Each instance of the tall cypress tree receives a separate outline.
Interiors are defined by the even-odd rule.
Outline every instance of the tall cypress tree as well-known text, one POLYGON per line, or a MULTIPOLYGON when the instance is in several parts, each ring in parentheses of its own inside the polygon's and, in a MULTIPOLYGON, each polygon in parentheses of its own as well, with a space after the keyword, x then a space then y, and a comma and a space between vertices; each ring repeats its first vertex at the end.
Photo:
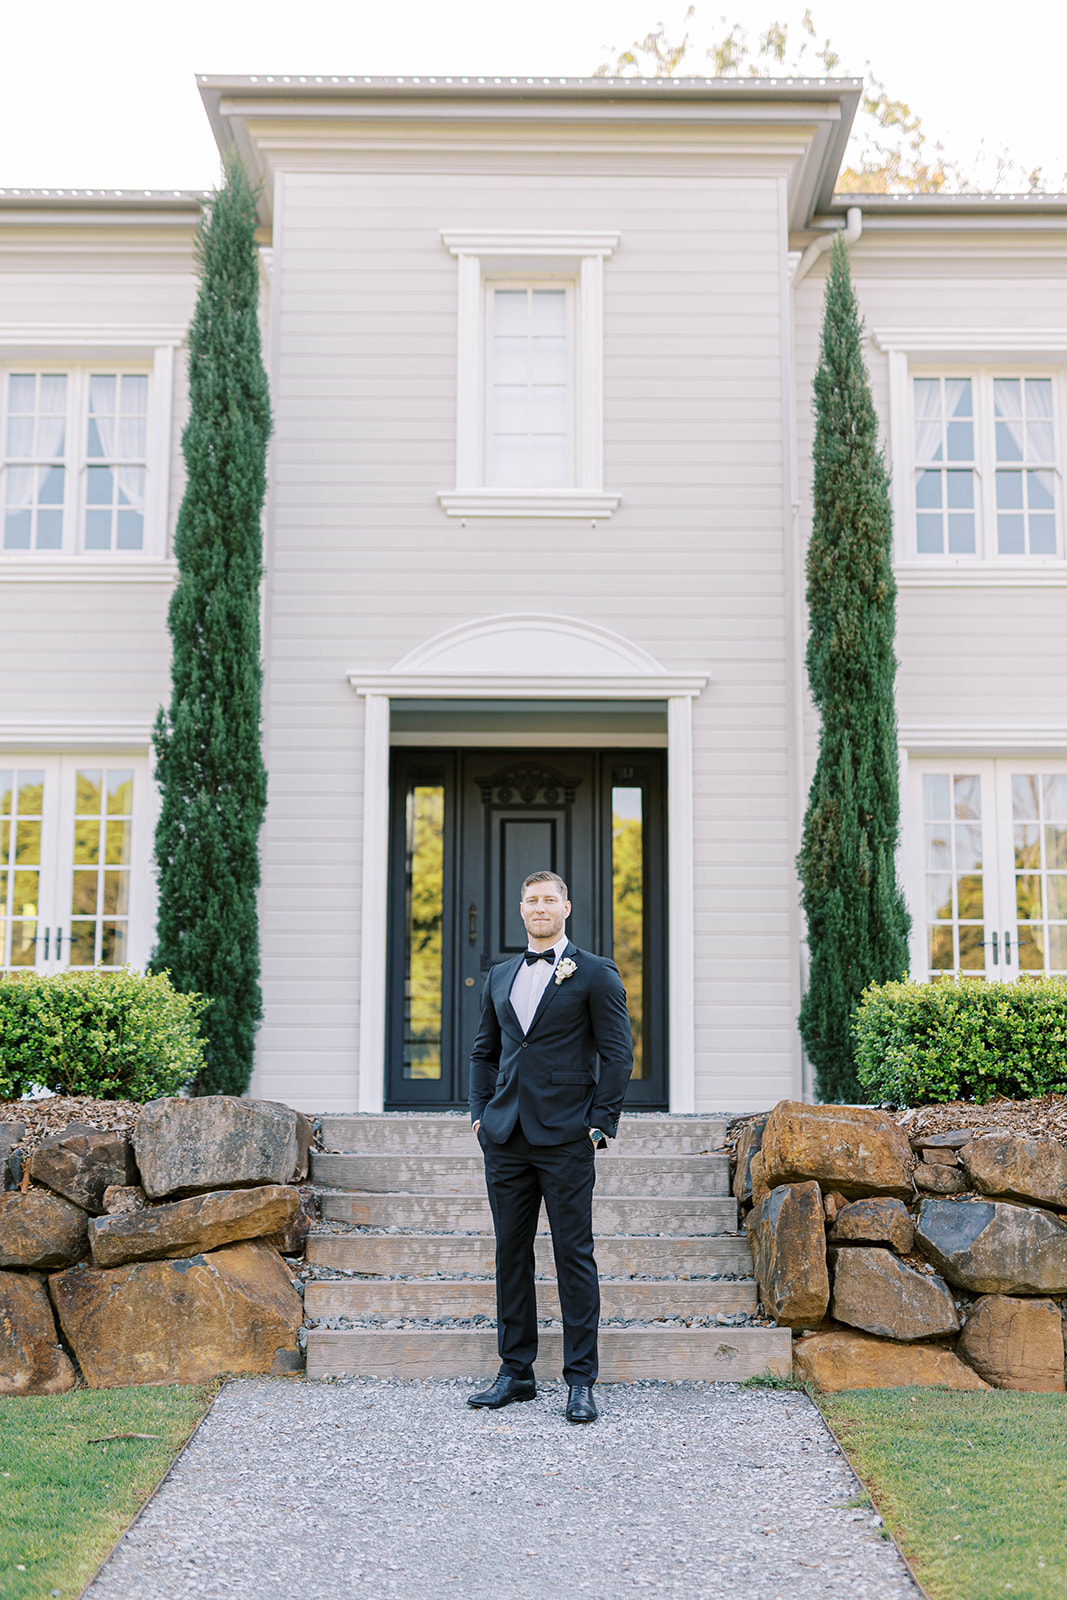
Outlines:
POLYGON ((160 711, 153 734, 163 803, 154 841, 160 896, 153 969, 168 969, 177 988, 207 994, 205 1068, 197 1087, 201 1093, 243 1093, 250 1079, 256 1026, 262 1014, 256 896, 259 883, 258 838, 266 802, 266 774, 260 750, 261 682, 260 638, 261 522, 270 420, 268 385, 259 347, 256 195, 242 166, 234 159, 227 164, 225 184, 205 209, 196 241, 201 285, 189 338, 190 415, 182 439, 187 481, 174 540, 179 576, 168 614, 173 647, 170 712, 160 711))
POLYGON ((810 954, 809 980, 798 1020, 821 1100, 853 1101, 861 1097, 854 1065, 852 1019, 859 997, 868 984, 905 976, 909 919, 896 876, 895 855, 899 824, 898 757, 894 687, 895 580, 893 575, 889 492, 861 345, 861 327, 845 246, 837 239, 830 256, 819 364, 815 377, 814 524, 807 559, 807 595, 810 630, 806 659, 810 688, 821 717, 819 753, 805 817, 799 867, 810 954))

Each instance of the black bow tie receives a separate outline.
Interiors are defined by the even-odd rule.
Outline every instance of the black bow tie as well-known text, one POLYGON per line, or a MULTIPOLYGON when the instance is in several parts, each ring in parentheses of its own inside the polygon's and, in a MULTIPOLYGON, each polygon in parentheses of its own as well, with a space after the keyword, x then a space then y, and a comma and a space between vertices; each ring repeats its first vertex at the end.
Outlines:
POLYGON ((524 952, 526 965, 531 965, 540 960, 543 960, 550 963, 554 963, 555 959, 555 953, 554 949, 539 952, 528 949, 524 952))

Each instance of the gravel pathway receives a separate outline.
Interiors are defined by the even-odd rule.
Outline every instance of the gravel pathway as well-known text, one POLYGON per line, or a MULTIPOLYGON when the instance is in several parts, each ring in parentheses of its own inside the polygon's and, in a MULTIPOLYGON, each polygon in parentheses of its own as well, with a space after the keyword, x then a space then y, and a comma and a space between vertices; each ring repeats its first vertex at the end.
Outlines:
POLYGON ((597 1388, 602 1420, 590 1428, 569 1427, 562 1418, 565 1388, 545 1385, 534 1402, 493 1414, 467 1408, 468 1382, 349 1379, 320 1383, 252 1379, 231 1382, 159 1493, 86 1593, 86 1600, 175 1600, 201 1595, 228 1600, 389 1600, 559 1600, 571 1591, 598 1600, 652 1593, 691 1600, 917 1600, 918 1592, 870 1508, 850 1508, 859 1485, 807 1396, 793 1391, 753 1391, 725 1385, 644 1383, 597 1388))

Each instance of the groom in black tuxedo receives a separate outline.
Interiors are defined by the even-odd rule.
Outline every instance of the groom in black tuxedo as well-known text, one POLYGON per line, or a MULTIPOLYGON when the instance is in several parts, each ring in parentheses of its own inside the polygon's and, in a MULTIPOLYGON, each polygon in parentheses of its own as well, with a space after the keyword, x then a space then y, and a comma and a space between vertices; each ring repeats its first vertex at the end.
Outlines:
POLYGON ((614 1137, 632 1065, 632 1037, 622 979, 613 961, 576 948, 563 931, 571 909, 565 883, 554 873, 540 870, 523 882, 520 909, 530 945, 524 954, 492 967, 483 990, 481 1021, 471 1056, 470 1105, 473 1127, 483 1149, 487 1187, 496 1236, 497 1322, 501 1370, 491 1388, 468 1399, 471 1406, 493 1408, 535 1398, 533 1365, 538 1345, 534 1242, 543 1197, 550 1223, 564 1330, 564 1377, 569 1386, 567 1421, 592 1423, 598 1415, 592 1392, 598 1373, 599 1280, 593 1251, 592 1210, 595 1150, 614 1137))

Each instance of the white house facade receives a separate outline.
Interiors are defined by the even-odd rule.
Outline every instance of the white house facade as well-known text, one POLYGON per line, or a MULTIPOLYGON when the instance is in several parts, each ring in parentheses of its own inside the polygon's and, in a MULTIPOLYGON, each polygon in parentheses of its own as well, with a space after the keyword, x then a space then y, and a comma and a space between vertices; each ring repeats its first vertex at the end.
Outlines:
MULTIPOLYGON (((275 409, 264 549, 264 752, 270 780, 260 917, 265 1014, 252 1092, 312 1111, 453 1106, 465 1100, 465 1066, 486 967, 525 940, 515 909, 522 875, 547 864, 571 883, 575 942, 616 954, 631 998, 638 1062, 630 1103, 677 1110, 742 1110, 811 1092, 795 1023, 805 974, 794 859, 818 731, 804 690, 804 548, 810 524, 811 401, 828 240, 845 228, 892 480, 897 551, 903 877, 913 915, 913 971, 1067 972, 1067 541, 1063 500, 1067 343, 1067 199, 833 196, 860 85, 847 81, 268 78, 202 79, 200 89, 221 150, 236 148, 261 186, 264 350, 275 409)), ((153 941, 151 721, 168 694, 167 626, 185 398, 183 343, 195 296, 196 195, 0 192, 0 772, 3 965, 44 969, 146 961, 153 941)))

